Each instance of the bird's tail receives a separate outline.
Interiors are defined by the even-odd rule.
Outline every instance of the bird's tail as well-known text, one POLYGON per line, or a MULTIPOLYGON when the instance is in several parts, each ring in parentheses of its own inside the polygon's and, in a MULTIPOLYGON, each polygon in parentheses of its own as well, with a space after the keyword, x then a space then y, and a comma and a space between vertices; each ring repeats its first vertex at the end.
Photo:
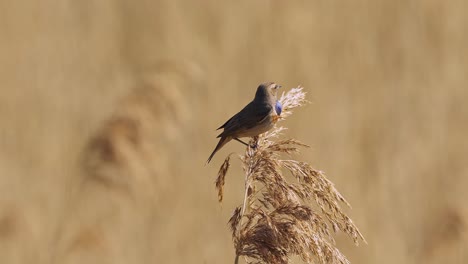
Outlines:
POLYGON ((211 160, 212 158, 219 149, 220 149, 227 143, 231 140, 231 137, 221 137, 221 138, 215 148, 211 155, 209 157, 206 163, 207 165, 211 160))

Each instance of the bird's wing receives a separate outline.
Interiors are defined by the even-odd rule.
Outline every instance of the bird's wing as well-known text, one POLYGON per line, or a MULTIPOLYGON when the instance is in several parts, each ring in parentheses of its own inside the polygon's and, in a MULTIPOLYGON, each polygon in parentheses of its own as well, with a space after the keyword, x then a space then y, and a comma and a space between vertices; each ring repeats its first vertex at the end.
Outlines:
POLYGON ((235 116, 232 117, 228 120, 222 125, 218 128, 215 130, 218 130, 225 127, 234 117, 235 116))
POLYGON ((224 124, 219 128, 224 128, 224 130, 218 137, 234 135, 254 127, 262 122, 266 118, 270 115, 272 108, 269 104, 261 103, 251 102, 238 113, 232 117, 224 124))

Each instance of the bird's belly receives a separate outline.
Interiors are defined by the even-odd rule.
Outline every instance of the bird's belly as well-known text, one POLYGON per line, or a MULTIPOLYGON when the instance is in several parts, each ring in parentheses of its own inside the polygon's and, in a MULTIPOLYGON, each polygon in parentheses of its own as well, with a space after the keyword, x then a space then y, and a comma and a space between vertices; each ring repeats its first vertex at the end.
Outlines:
POLYGON ((261 123, 254 127, 244 131, 237 136, 238 137, 253 137, 266 132, 272 128, 274 127, 274 122, 271 121, 272 117, 270 116, 271 117, 267 118, 261 123))

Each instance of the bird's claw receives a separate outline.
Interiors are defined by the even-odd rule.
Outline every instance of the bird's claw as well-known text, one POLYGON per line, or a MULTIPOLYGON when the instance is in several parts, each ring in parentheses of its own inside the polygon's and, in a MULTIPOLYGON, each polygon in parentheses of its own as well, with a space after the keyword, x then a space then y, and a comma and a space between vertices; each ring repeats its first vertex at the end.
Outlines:
POLYGON ((250 142, 249 143, 250 148, 255 149, 259 146, 258 145, 259 136, 254 136, 252 141, 250 142))

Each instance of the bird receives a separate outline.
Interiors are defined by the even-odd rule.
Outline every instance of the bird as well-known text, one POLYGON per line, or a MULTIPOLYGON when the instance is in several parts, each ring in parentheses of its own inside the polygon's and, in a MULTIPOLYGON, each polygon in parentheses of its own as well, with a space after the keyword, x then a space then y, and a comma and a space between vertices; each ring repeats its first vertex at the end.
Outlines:
POLYGON ((266 82, 259 85, 256 91, 254 99, 241 110, 233 116, 216 130, 223 129, 223 132, 216 137, 221 139, 220 140, 206 162, 207 165, 216 153, 218 151, 226 144, 233 139, 247 145, 247 144, 238 138, 245 137, 254 137, 266 132, 272 128, 280 115, 282 110, 281 104, 277 99, 277 90, 282 86, 272 82, 266 82))

